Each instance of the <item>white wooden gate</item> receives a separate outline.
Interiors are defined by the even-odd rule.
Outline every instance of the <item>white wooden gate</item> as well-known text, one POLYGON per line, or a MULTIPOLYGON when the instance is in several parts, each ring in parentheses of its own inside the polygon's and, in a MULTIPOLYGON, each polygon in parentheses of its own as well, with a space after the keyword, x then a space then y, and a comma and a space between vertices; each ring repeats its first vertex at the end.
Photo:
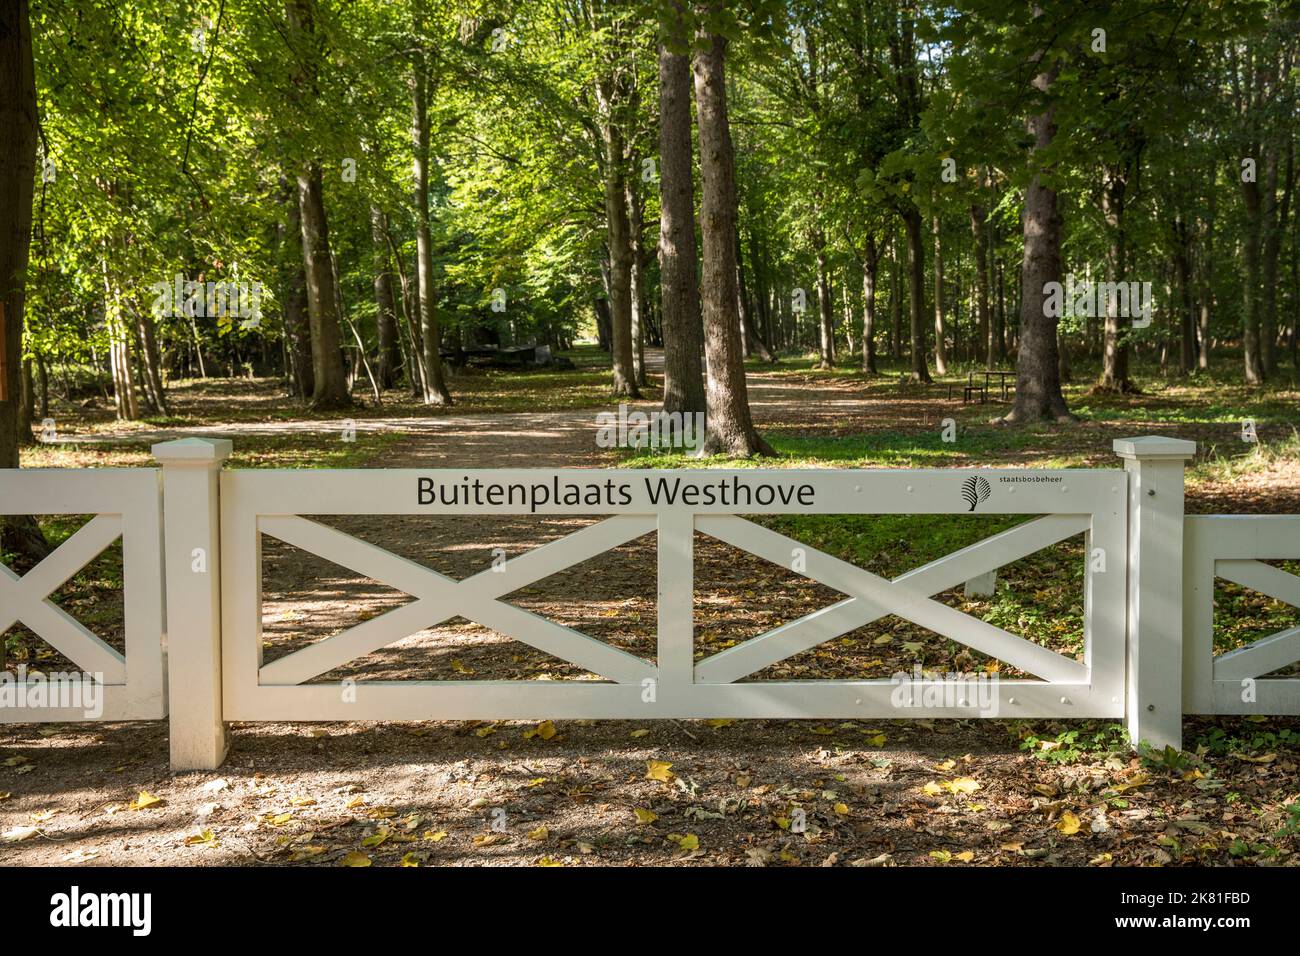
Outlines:
POLYGON ((1211 714, 1300 714, 1300 677, 1267 678, 1262 676, 1300 661, 1300 627, 1292 627, 1245 646, 1216 656, 1213 644, 1213 610, 1215 578, 1222 578, 1300 608, 1300 578, 1264 563, 1262 559, 1300 559, 1300 516, 1187 516, 1184 534, 1184 692, 1185 712, 1211 714))
MULTIPOLYGON (((24 577, 0 565, 0 633, 19 620, 86 672, 103 675, 104 719, 170 717, 172 765, 177 769, 217 767, 225 757, 229 720, 282 720, 593 717, 906 718, 894 701, 899 680, 746 680, 771 665, 892 614, 1032 675, 995 684, 998 717, 1123 717, 1133 741, 1180 747, 1183 713, 1300 714, 1300 679, 1263 676, 1300 659, 1300 628, 1291 628, 1227 654, 1212 653, 1213 583, 1216 575, 1300 607, 1300 579, 1262 561, 1300 558, 1300 516, 1183 516, 1183 471, 1195 445, 1168 437, 1116 440, 1125 470, 941 470, 421 471, 222 471, 232 446, 225 440, 187 439, 154 446, 162 469, 0 470, 0 514, 92 514, 92 519, 24 577), (267 534, 409 594, 416 600, 270 663, 262 658, 261 541, 267 534), (504 601, 519 589, 652 532, 656 535, 657 646, 651 661, 504 601), (843 599, 696 662, 693 627, 695 535, 704 534, 841 591, 843 599), (304 515, 527 515, 596 515, 595 524, 459 582, 304 515), (357 681, 347 690, 312 678, 453 617, 465 618, 595 673, 595 681, 357 681), (934 597, 1079 533, 1084 536, 1084 653, 1075 660, 961 612, 934 597), (745 515, 797 514, 1020 514, 1030 520, 890 580, 766 528, 745 515), (120 536, 124 555, 125 655, 118 652, 54 604, 49 596, 120 536), (472 483, 495 490, 449 504, 438 489, 472 483)), ((925 678, 942 703, 926 703, 926 716, 992 716, 960 699, 965 687, 925 678)), ((94 716, 71 708, 0 708, 0 721, 77 720, 94 716)))
MULTIPOLYGON (((422 471, 418 470, 232 471, 221 473, 222 649, 225 717, 236 720, 288 720, 593 717, 907 717, 891 702, 892 680, 738 682, 775 662, 893 614, 1019 668, 1034 678, 998 682, 1001 716, 1120 717, 1124 712, 1127 480, 1116 470, 984 470, 422 471), (808 576, 848 596, 838 602, 695 663, 693 623, 693 549, 697 531, 788 568, 795 548, 802 550, 808 576), (522 587, 653 531, 657 533, 658 625, 656 661, 647 661, 500 600, 522 587), (270 663, 262 661, 260 536, 267 534, 413 596, 417 600, 270 663), (605 514, 602 521, 459 582, 302 515, 514 515, 605 514), (429 626, 459 615, 596 673, 600 681, 360 681, 341 694, 339 684, 303 682, 429 626), (934 600, 932 596, 1079 533, 1085 536, 1084 602, 1086 651, 1082 661, 1067 657, 934 600), (748 521, 738 514, 968 514, 1041 515, 890 581, 748 521), (437 489, 476 482, 500 490, 493 505, 421 503, 437 489), (538 506, 526 493, 542 488, 549 500, 538 506), (563 497, 597 504, 556 504, 563 497)), ((970 705, 931 709, 926 716, 975 716, 970 705)))
POLYGON ((82 706, 0 706, 0 722, 34 722, 157 718, 167 715, 164 657, 162 550, 159 471, 155 469, 28 469, 4 471, 0 515, 88 514, 94 516, 33 569, 21 576, 0 563, 0 634, 19 621, 84 672, 72 684, 88 680, 100 686, 85 693, 73 686, 73 694, 78 700, 102 699, 102 713, 89 714, 82 706), (50 600, 50 596, 120 537, 123 553, 125 654, 119 652, 50 600))

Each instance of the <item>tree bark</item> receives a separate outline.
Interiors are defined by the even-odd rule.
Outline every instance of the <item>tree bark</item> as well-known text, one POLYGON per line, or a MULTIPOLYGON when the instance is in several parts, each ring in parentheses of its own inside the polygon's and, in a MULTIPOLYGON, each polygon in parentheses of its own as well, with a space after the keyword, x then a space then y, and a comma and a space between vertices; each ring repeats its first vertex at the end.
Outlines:
MULTIPOLYGON (((1005 421, 1012 423, 1032 423, 1046 419, 1060 421, 1072 420, 1060 387, 1057 347, 1058 318, 1045 314, 1046 283, 1061 281, 1061 223, 1055 191, 1046 185, 1042 171, 1036 171, 1026 189, 1022 217, 1024 244, 1021 285, 1020 324, 1015 402, 1005 421)), ((1055 136, 1054 108, 1050 103, 1044 112, 1027 118, 1027 130, 1033 141, 1030 159, 1032 164, 1039 160, 1042 152, 1050 148, 1055 136)), ((1035 76, 1033 86, 1044 93, 1049 93, 1057 69, 1053 67, 1035 76)))
MULTIPOLYGON (((1107 282, 1112 283, 1125 282, 1128 270, 1125 207, 1127 185, 1127 171, 1117 166, 1110 166, 1107 171, 1101 194, 1102 210, 1110 238, 1107 260, 1107 282)), ((1106 301, 1103 340, 1103 365, 1100 379, 1097 384, 1098 390, 1122 393, 1133 390, 1128 374, 1129 354, 1126 319, 1119 314, 1119 298, 1111 295, 1106 301)))
POLYGON ((911 371, 910 376, 914 381, 930 383, 932 378, 928 369, 924 298, 924 244, 922 234, 921 214, 914 205, 910 205, 902 212, 907 240, 907 267, 911 352, 910 357, 911 371))
POLYGON ((977 339, 979 349, 983 349, 986 368, 990 370, 995 368, 993 330, 990 313, 990 278, 986 232, 987 216, 983 205, 975 204, 970 206, 970 217, 973 240, 976 275, 977 339))
POLYGON ((834 366, 834 319, 824 230, 818 228, 815 241, 816 245, 818 312, 819 317, 818 326, 819 368, 827 369, 834 366))
POLYGON ((632 250, 626 194, 626 144, 622 113, 624 109, 622 79, 612 71, 596 81, 596 91, 599 108, 598 122, 601 139, 601 159, 606 225, 606 243, 609 261, 609 294, 611 361, 614 395, 640 398, 635 374, 632 331, 632 250))
POLYGON ((427 107, 428 76, 423 45, 423 21, 418 12, 415 21, 416 46, 412 58, 412 122, 414 201, 416 217, 417 260, 416 265, 416 291, 423 349, 423 369, 424 403, 432 405, 452 405, 452 398, 447 385, 440 353, 441 339, 435 300, 428 189, 429 183, 430 131, 427 107))
POLYGON ((946 337, 947 333, 943 310, 944 282, 944 265, 943 261, 940 217, 936 211, 932 218, 932 231, 934 243, 934 261, 933 270, 935 291, 934 296, 935 349, 936 370, 939 375, 947 374, 948 361, 946 337))
POLYGON ((299 175, 298 188, 307 300, 311 337, 313 376, 312 407, 321 410, 343 408, 352 404, 342 355, 340 319, 326 214, 324 209, 322 175, 319 165, 310 162, 299 175))
MULTIPOLYGON (((707 364, 707 434, 703 453, 749 457, 755 454, 772 454, 771 449, 755 431, 749 407, 737 312, 734 159, 727 108, 725 66, 725 38, 715 34, 701 34, 693 63, 698 118, 702 188, 701 225, 703 236, 703 315, 707 364)), ((705 7, 712 11, 721 7, 721 0, 714 0, 705 7)))
POLYGON ((631 256, 630 287, 632 362, 635 382, 639 388, 647 385, 644 350, 646 337, 646 279, 644 267, 644 204, 636 172, 637 164, 634 158, 630 165, 630 172, 625 178, 625 189, 629 223, 631 256))
POLYGON ((374 264, 374 276, 373 285, 377 310, 378 364, 376 374, 381 387, 387 389, 395 385, 401 358, 399 350, 394 285, 386 239, 386 216, 378 206, 372 204, 370 210, 374 264))
POLYGON ((862 363, 862 372, 869 374, 877 374, 875 339, 876 307, 876 287, 879 252, 875 237, 870 235, 867 240, 865 254, 862 260, 863 301, 864 306, 862 343, 861 347, 862 363))
POLYGON ((301 401, 309 401, 314 390, 310 320, 308 313, 305 267, 302 242, 301 212, 295 183, 286 183, 287 214, 281 232, 280 272, 284 298, 283 306, 290 389, 294 397, 301 401))

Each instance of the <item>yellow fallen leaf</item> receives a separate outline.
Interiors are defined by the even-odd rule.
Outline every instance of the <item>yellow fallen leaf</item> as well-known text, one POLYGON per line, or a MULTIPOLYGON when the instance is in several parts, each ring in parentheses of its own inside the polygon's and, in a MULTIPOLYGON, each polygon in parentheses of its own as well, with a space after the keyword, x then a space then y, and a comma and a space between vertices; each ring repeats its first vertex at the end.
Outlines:
POLYGON ((844 816, 850 812, 848 806, 841 802, 834 804, 833 808, 836 813, 844 816))
POLYGON ((938 796, 942 794, 943 790, 941 786, 932 781, 927 783, 921 788, 924 793, 933 796, 938 796))
POLYGON ((138 810, 148 808, 156 805, 162 802, 161 798, 152 795, 142 789, 139 793, 136 799, 129 804, 130 810, 138 810))
POLYGON ((970 794, 980 789, 980 784, 972 778, 956 778, 956 779, 945 781, 943 785, 945 789, 952 793, 963 793, 970 794))
POLYGON ((380 829, 375 833, 362 839, 362 846, 366 848, 372 848, 380 846, 390 838, 391 831, 387 829, 380 829))
POLYGON ((721 728, 731 726, 734 724, 734 719, 716 718, 707 721, 708 726, 715 728, 721 728))
POLYGON ((650 733, 650 729, 642 728, 630 732, 629 736, 633 738, 640 738, 646 736, 650 733))
POLYGON ((184 845, 189 846, 208 844, 212 844, 216 841, 213 833, 210 829, 205 829, 199 833, 187 836, 184 841, 184 845))
POLYGON ((537 862, 538 867, 563 867, 564 863, 549 856, 542 856, 537 862))
POLYGON ((9 829, 0 834, 0 838, 7 842, 19 842, 29 838, 38 832, 38 828, 34 826, 19 825, 9 829))
POLYGON ((669 769, 674 765, 670 762, 654 760, 646 760, 647 770, 645 779, 651 779, 663 782, 670 782, 674 776, 669 769))
POLYGON ((326 852, 326 847, 322 845, 312 844, 303 846, 291 853, 290 858, 290 862, 302 862, 320 855, 326 852))
POLYGON ((477 672, 466 665, 458 659, 453 659, 451 663, 451 667, 455 672, 466 675, 473 675, 477 672))
POLYGON ((413 852, 408 852, 401 857, 400 866, 403 867, 420 867, 420 862, 413 852))
POLYGON ((437 831, 426 831, 423 835, 422 839, 432 842, 438 842, 447 837, 447 831, 443 830, 437 831))
POLYGON ((548 778, 544 777, 538 777, 527 782, 526 786, 529 788, 534 788, 542 785, 547 782, 548 778))
POLYGON ((353 797, 345 804, 345 808, 350 809, 358 808, 364 806, 366 801, 364 796, 358 795, 353 797))
POLYGON ((371 858, 365 854, 358 851, 352 851, 342 858, 339 862, 339 866, 350 867, 369 867, 373 864, 371 858))
POLYGON ((952 770, 956 764, 954 760, 949 759, 936 766, 937 770, 944 772, 952 770))
POLYGON ((689 834, 679 838, 676 842, 681 849, 688 852, 698 849, 699 845, 699 841, 697 836, 693 834, 689 834))
POLYGON ((974 858, 974 853, 971 851, 965 851, 955 855, 954 858, 963 862, 971 862, 974 858))
POLYGON ((655 822, 658 818, 657 814, 648 809, 640 808, 634 808, 634 813, 639 824, 643 825, 647 825, 655 822))
POLYGON ((526 740, 535 737, 539 737, 543 740, 548 740, 553 738, 557 732, 552 720, 546 720, 525 731, 523 735, 526 740))
POLYGON ((545 841, 549 836, 549 830, 545 825, 541 825, 536 828, 528 832, 527 836, 531 839, 539 841, 545 841))
POLYGON ((56 815, 56 810, 48 809, 50 810, 43 810, 32 813, 29 817, 33 823, 41 823, 46 822, 56 815))
POLYGON ((1081 823, 1080 818, 1070 811, 1065 811, 1061 816, 1055 827, 1064 835, 1072 835, 1078 833, 1081 827, 1081 823))

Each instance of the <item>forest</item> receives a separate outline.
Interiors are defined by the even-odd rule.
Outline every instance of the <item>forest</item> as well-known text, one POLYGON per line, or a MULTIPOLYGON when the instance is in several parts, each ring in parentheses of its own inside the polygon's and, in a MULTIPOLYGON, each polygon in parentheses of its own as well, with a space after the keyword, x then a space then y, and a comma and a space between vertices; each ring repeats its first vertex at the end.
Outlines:
POLYGON ((20 230, 6 233, 5 266, 25 267, 26 301, 11 299, 5 353, 21 397, 20 442, 49 415, 50 395, 104 400, 120 419, 168 416, 171 381, 214 376, 278 377, 291 394, 319 411, 379 400, 392 388, 429 407, 455 403, 458 373, 477 352, 543 345, 552 357, 590 339, 609 355, 612 394, 641 397, 647 347, 664 349, 664 409, 709 412, 709 451, 745 455, 765 450, 745 407, 743 360, 802 355, 874 376, 886 365, 921 383, 973 366, 1018 369, 1012 423, 1071 417, 1060 383, 1085 378, 1098 392, 1131 392, 1135 361, 1193 376, 1223 362, 1257 386, 1296 368, 1300 233, 1294 213, 1297 25, 1293 5, 1268 2, 1001 3, 997 2, 429 3, 224 0, 209 11, 164 2, 124 4, 46 1, 31 10, 36 108, 25 112, 18 89, 4 91, 12 120, 36 119, 34 130, 9 127, 5 177, 34 174, 30 254, 20 230))
POLYGON ((0 699, 0 835, 7 861, 27 866, 501 865, 952 866, 1293 866, 1300 857, 1300 550, 1300 196, 1296 196, 1300 1, 1267 0, 0 0, 0 692, 48 672, 114 673, 103 714, 19 713, 0 699), (987 696, 994 714, 892 698, 937 674, 930 689, 987 696))

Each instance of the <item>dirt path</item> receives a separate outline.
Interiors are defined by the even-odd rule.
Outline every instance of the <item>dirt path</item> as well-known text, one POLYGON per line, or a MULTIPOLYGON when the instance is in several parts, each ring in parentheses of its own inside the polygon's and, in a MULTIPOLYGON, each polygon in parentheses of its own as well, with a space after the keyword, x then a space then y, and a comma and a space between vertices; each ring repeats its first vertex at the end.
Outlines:
MULTIPOLYGON (((1142 785, 1150 775, 1126 758, 1058 765, 1023 754, 1005 722, 601 721, 556 720, 553 724, 412 722, 235 725, 230 759, 220 772, 172 776, 167 769, 166 722, 0 729, 0 832, 35 826, 33 835, 0 844, 5 863, 334 865, 364 858, 376 864, 617 864, 885 865, 981 863, 1171 862, 1179 858, 1156 841, 1189 817, 1230 831, 1270 825, 1221 811, 1211 793, 1176 775, 1142 785), (1068 811, 1085 819, 1082 832, 1068 837, 1056 826, 1068 811), (1104 786, 1129 785, 1123 810, 1102 796, 1104 786), (139 810, 127 807, 142 789, 161 801, 139 810), (659 780, 647 778, 648 760, 672 764, 659 780)), ((365 421, 406 432, 372 467, 590 467, 609 463, 594 443, 595 411, 365 421)), ((635 541, 508 598, 515 603, 649 659, 654 655, 655 589, 653 547, 635 541)), ((404 596, 267 538, 264 564, 267 661, 405 602, 404 596)), ((581 679, 581 670, 467 621, 435 626, 317 679, 581 679)), ((587 519, 438 519, 379 517, 325 521, 458 579, 489 565, 496 547, 512 555, 578 529, 587 519)), ((835 598, 833 593, 745 557, 702 546, 697 599, 702 642, 727 643, 758 633, 835 598)), ((869 421, 881 403, 832 384, 811 389, 795 380, 756 375, 752 398, 759 422, 820 429, 869 421)), ((1223 767, 1247 803, 1294 777, 1295 765, 1286 761, 1223 767)), ((892 422, 922 424, 935 415, 934 402, 891 403, 892 422)), ((868 656, 849 652, 840 664, 857 673, 868 656)), ((1227 841, 1215 836, 1211 856, 1225 858, 1227 841)))

